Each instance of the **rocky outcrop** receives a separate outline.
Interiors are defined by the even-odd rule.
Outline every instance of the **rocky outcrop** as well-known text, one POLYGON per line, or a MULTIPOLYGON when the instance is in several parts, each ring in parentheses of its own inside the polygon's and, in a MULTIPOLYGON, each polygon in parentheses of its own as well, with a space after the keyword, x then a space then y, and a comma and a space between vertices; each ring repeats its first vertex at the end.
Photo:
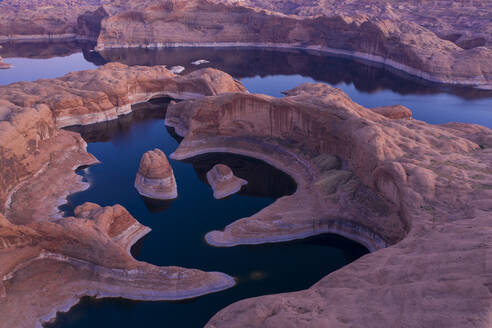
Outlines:
POLYGON ((329 275, 307 290, 291 293, 258 297, 234 303, 213 317, 206 327, 346 327, 424 327, 489 327, 490 319, 492 274, 489 266, 491 250, 489 220, 492 207, 492 150, 489 143, 492 131, 486 128, 465 124, 432 125, 406 118, 390 118, 354 103, 341 91, 322 84, 304 84, 286 93, 285 98, 246 94, 227 94, 174 104, 167 109, 166 124, 179 127, 176 131, 185 137, 171 158, 183 159, 210 152, 229 152, 259 158, 289 173, 297 181, 297 190, 293 195, 280 198, 270 206, 250 217, 233 222, 220 231, 212 231, 205 237, 211 245, 229 246, 280 241, 329 232, 341 234, 364 244, 373 252, 329 275))
POLYGON ((120 11, 102 21, 97 50, 115 47, 133 47, 196 46, 249 46, 282 47, 314 49, 340 55, 353 56, 371 61, 380 62, 397 69, 428 80, 453 84, 470 84, 490 88, 492 60, 492 49, 481 47, 465 50, 450 41, 439 38, 436 34, 417 24, 404 20, 388 17, 372 17, 361 15, 295 16, 244 6, 239 3, 224 3, 220 1, 177 1, 165 1, 158 5, 152 2, 142 1, 133 5, 130 9, 120 11))
POLYGON ((16 83, 0 89, 0 97, 4 100, 23 107, 31 107, 41 103, 46 104, 52 110, 57 128, 75 125, 83 125, 115 119, 119 116, 131 113, 133 104, 147 101, 152 98, 161 97, 169 97, 179 99, 186 99, 232 91, 244 91, 244 88, 227 74, 210 68, 201 70, 182 76, 176 76, 163 66, 149 67, 129 67, 122 64, 112 63, 95 70, 80 71, 71 73, 59 78, 55 79, 16 83))
POLYGON ((401 105, 395 105, 393 106, 385 106, 372 108, 373 111, 386 117, 392 119, 407 119, 412 117, 412 113, 411 110, 401 105))
POLYGON ((412 21, 430 30, 443 39, 449 40, 461 46, 465 44, 472 46, 492 45, 492 22, 490 18, 492 14, 492 8, 485 2, 476 2, 464 0, 450 2, 437 0, 425 1, 401 1, 395 2, 384 0, 341 1, 333 0, 275 0, 271 1, 257 0, 241 0, 243 4, 247 6, 267 9, 273 11, 304 16, 331 15, 335 14, 348 16, 363 15, 369 17, 412 21))
POLYGON ((236 177, 232 171, 229 167, 223 164, 216 164, 211 170, 207 172, 206 176, 208 182, 212 188, 214 192, 214 197, 217 199, 221 199, 236 193, 239 192, 243 185, 247 184, 246 180, 236 177))
POLYGON ((90 2, 78 1, 42 0, 27 3, 17 0, 7 0, 0 3, 0 35, 4 40, 27 39, 51 39, 55 38, 97 40, 99 50, 115 47, 214 46, 248 46, 306 48, 344 56, 352 56, 383 64, 427 80, 443 83, 472 85, 491 89, 492 51, 489 38, 491 29, 489 7, 463 0, 451 7, 434 1, 416 4, 410 1, 403 2, 397 6, 383 0, 369 2, 363 5, 349 1, 275 1, 271 2, 251 0, 244 1, 212 0, 168 0, 158 3, 150 0, 130 1, 95 0, 90 2), (433 11, 437 16, 427 16, 433 11))
MULTIPOLYGON (((61 219, 58 206, 64 203, 68 194, 82 190, 88 186, 74 170, 97 163, 97 159, 86 151, 87 145, 78 133, 60 129, 58 127, 73 124, 83 124, 115 118, 124 112, 121 108, 132 110, 131 105, 154 97, 169 96, 180 98, 197 98, 222 92, 245 90, 242 86, 225 73, 208 68, 179 78, 163 67, 129 67, 119 64, 111 64, 95 70, 72 73, 57 79, 17 83, 0 87, 0 315, 0 327, 32 327, 54 318, 57 311, 66 311, 85 295, 97 297, 121 297, 144 300, 173 300, 191 298, 231 287, 235 281, 225 274, 173 267, 158 267, 133 259, 129 252, 131 246, 150 230, 137 222, 125 209, 118 205, 102 208, 95 204, 85 204, 75 210, 75 217, 61 219)), ((149 170, 151 177, 159 169, 149 170)))
POLYGON ((142 157, 135 181, 135 187, 140 195, 153 199, 160 199, 164 200, 177 198, 178 195, 176 182, 171 165, 169 163, 164 153, 159 149, 154 149, 145 153, 142 157))
POLYGON ((120 64, 109 64, 96 70, 75 72, 57 79, 23 82, 0 87, 0 172, 0 212, 6 213, 9 218, 18 223, 26 223, 39 218, 59 216, 56 206, 62 204, 67 194, 87 187, 73 170, 79 167, 93 164, 98 161, 85 151, 87 145, 78 134, 57 129, 64 126, 86 124, 114 119, 132 111, 132 104, 143 102, 155 97, 191 98, 231 91, 241 91, 245 89, 225 73, 212 69, 204 69, 182 76, 176 76, 162 66, 152 67, 130 67, 120 64), (28 202, 32 206, 24 206, 28 202))
POLYGON ((2 317, 0 327, 33 327, 54 318, 57 311, 67 311, 83 295, 98 297, 122 297, 141 300, 176 300, 194 297, 228 288, 234 285, 234 280, 226 274, 173 267, 159 267, 135 260, 130 254, 130 247, 139 239, 150 231, 149 227, 142 226, 122 206, 103 207, 90 203, 85 203, 74 210, 76 216, 55 221, 43 221, 20 226, 11 223, 0 214, 0 306, 2 317))

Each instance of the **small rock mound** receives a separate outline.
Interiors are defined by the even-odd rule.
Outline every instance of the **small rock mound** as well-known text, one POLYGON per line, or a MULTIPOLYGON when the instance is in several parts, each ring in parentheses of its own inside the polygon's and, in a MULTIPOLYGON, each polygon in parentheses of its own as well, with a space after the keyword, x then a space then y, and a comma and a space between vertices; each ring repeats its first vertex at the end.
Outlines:
POLYGON ((217 164, 206 174, 207 180, 214 192, 214 197, 217 199, 221 199, 236 193, 240 190, 243 185, 247 184, 246 180, 236 177, 228 166, 221 164, 217 164))
POLYGON ((142 157, 137 175, 135 181, 135 187, 140 195, 154 199, 172 199, 177 198, 177 187, 173 171, 164 153, 158 149, 145 152, 142 157))
POLYGON ((401 105, 395 105, 393 106, 384 106, 372 108, 373 111, 386 117, 392 119, 408 119, 412 117, 412 113, 411 110, 401 105))

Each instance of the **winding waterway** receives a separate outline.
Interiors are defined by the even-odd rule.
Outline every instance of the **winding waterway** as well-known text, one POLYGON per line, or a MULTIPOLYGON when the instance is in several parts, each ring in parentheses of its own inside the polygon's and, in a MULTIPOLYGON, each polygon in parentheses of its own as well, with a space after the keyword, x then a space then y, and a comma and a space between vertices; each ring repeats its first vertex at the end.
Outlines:
MULTIPOLYGON (((121 204, 142 223, 152 228, 152 232, 133 247, 132 252, 137 259, 159 265, 173 265, 227 273, 237 279, 237 285, 229 290, 183 302, 138 302, 115 299, 100 300, 85 298, 67 313, 59 315, 56 322, 48 327, 201 327, 215 313, 231 303, 244 298, 308 288, 324 276, 366 254, 367 250, 356 243, 334 235, 327 235, 286 243, 218 248, 208 246, 203 239, 206 232, 219 229, 240 218, 252 215, 273 202, 276 198, 294 192, 295 184, 290 177, 260 161, 244 157, 221 154, 197 158, 187 163, 170 160, 177 180, 179 197, 173 202, 152 204, 140 197, 133 186, 141 155, 149 149, 160 148, 169 156, 179 143, 165 127, 163 120, 167 102, 163 100, 147 104, 128 116, 112 121, 77 129, 88 142, 88 150, 100 160, 100 164, 78 171, 91 185, 90 189, 71 196, 63 208, 69 216, 75 207, 89 200, 102 205, 121 204), (240 193, 223 200, 214 200, 210 187, 204 181, 204 174, 215 163, 227 163, 237 175, 250 181, 240 193)), ((93 68, 110 61, 118 61, 131 65, 183 65, 187 71, 209 66, 224 70, 240 80, 250 92, 282 97, 282 92, 305 82, 322 82, 341 88, 355 101, 367 107, 401 104, 411 108, 415 118, 432 123, 444 123, 452 121, 479 123, 492 128, 492 93, 468 88, 452 88, 426 83, 351 59, 328 57, 302 51, 283 51, 268 49, 215 49, 205 48, 112 50, 101 54, 92 51, 87 45, 50 43, 43 46, 28 44, 5 45, 0 54, 15 67, 0 73, 0 84, 54 77, 76 70, 93 68), (198 59, 206 59, 211 63, 198 66, 189 63, 198 59)))

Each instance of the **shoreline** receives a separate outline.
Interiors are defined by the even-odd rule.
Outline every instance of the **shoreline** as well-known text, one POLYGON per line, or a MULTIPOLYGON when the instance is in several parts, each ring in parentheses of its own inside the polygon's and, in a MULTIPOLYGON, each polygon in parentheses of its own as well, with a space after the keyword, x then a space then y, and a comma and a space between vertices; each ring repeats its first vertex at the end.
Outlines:
MULTIPOLYGON (((292 43, 262 43, 240 42, 156 42, 147 44, 137 44, 133 43, 125 44, 96 44, 94 50, 98 52, 113 49, 127 49, 131 48, 152 49, 175 48, 191 48, 195 47, 212 48, 253 48, 276 49, 285 49, 302 50, 326 54, 336 57, 358 59, 369 65, 374 64, 380 65, 389 70, 398 73, 404 73, 418 80, 422 80, 446 86, 465 87, 472 87, 479 90, 492 90, 492 81, 487 81, 482 76, 478 76, 470 78, 450 79, 445 77, 440 77, 430 73, 414 68, 402 63, 383 57, 362 52, 314 45, 308 46, 292 43)), ((96 39, 84 37, 71 33, 66 34, 48 35, 26 35, 0 36, 0 44, 11 42, 57 42, 78 41, 82 42, 87 41, 97 42, 96 39)))
POLYGON ((390 68, 397 71, 402 72, 423 80, 444 85, 455 86, 464 86, 473 87, 480 90, 492 90, 492 83, 479 76, 473 78, 459 79, 453 79, 441 78, 429 73, 383 57, 360 52, 320 46, 304 46, 300 44, 276 43, 259 43, 209 42, 200 43, 188 42, 167 42, 165 43, 151 43, 147 45, 137 44, 97 44, 94 50, 99 52, 104 50, 115 49, 140 48, 185 48, 189 47, 218 48, 245 48, 249 47, 253 48, 278 49, 294 49, 299 50, 314 51, 319 53, 330 54, 336 57, 349 58, 356 58, 371 63, 381 64, 386 68, 390 68))

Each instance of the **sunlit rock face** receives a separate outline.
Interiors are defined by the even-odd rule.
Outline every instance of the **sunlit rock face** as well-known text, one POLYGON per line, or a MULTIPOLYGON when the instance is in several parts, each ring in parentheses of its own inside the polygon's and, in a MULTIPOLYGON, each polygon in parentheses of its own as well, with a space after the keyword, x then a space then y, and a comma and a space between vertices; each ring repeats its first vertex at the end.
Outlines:
POLYGON ((140 195, 153 199, 173 199, 178 197, 176 182, 171 165, 169 163, 164 153, 159 149, 155 149, 145 153, 142 157, 135 181, 135 187, 140 195))
POLYGON ((247 184, 246 180, 236 177, 232 171, 229 167, 223 164, 216 164, 211 170, 207 172, 206 176, 208 181, 214 192, 214 198, 219 199, 224 198, 238 192, 243 185, 247 184))
POLYGON ((209 232, 205 238, 210 244, 223 247, 288 240, 326 232, 334 232, 359 241, 374 252, 327 276, 308 290, 244 300, 230 305, 212 318, 206 327, 282 327, 307 327, 342 326, 367 327, 406 326, 410 327, 435 326, 489 327, 492 298, 488 286, 492 280, 487 264, 491 260, 490 225, 490 210, 492 206, 492 164, 491 129, 471 124, 432 125, 410 119, 406 108, 398 107, 369 109, 356 104, 340 90, 321 84, 304 84, 287 92, 284 98, 245 94, 227 94, 178 103, 169 107, 166 116, 166 124, 177 127, 184 138, 172 158, 181 159, 212 152, 229 152, 259 158, 288 173, 296 180, 298 190, 292 195, 283 197, 253 216, 231 223, 222 230, 209 232), (469 304, 464 310, 463 299, 469 304))

